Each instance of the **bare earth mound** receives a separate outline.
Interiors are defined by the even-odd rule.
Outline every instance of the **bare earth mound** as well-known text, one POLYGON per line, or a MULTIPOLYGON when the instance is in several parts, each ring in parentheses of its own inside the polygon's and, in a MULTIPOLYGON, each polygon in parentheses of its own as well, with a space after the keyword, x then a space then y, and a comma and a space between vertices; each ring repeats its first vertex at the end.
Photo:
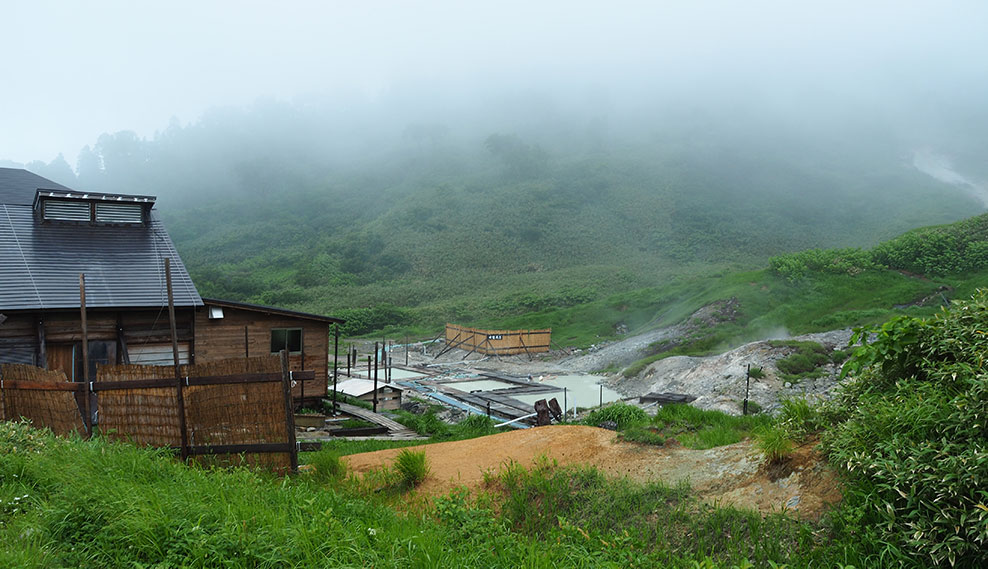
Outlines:
MULTIPOLYGON (((840 489, 833 474, 809 444, 799 448, 785 465, 768 465, 748 441, 707 450, 659 447, 618 441, 613 431, 585 426, 556 425, 502 433, 475 439, 412 447, 425 452, 432 472, 418 490, 425 495, 441 495, 461 486, 474 491, 482 485, 484 472, 498 472, 503 465, 514 461, 528 468, 539 456, 553 459, 561 465, 575 464, 593 466, 609 476, 626 477, 640 482, 661 481, 671 486, 686 479, 700 498, 710 503, 743 507, 766 513, 786 510, 808 520, 817 520, 829 505, 840 501, 840 489)), ((353 473, 364 473, 391 465, 400 448, 344 457, 353 473)))

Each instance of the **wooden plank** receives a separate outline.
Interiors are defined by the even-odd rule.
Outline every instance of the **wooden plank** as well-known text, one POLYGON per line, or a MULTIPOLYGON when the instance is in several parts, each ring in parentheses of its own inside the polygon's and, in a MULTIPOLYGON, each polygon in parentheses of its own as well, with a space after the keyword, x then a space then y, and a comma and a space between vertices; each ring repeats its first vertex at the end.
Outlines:
POLYGON ((354 405, 338 402, 339 410, 345 413, 388 428, 392 433, 397 434, 407 433, 416 434, 411 430, 404 426, 384 416, 354 405))
POLYGON ((65 382, 51 383, 23 380, 2 380, 2 389, 17 389, 39 391, 82 391, 85 384, 74 382, 65 382))
MULTIPOLYGON (((282 381, 281 373, 271 373, 267 374, 238 374, 221 376, 199 377, 189 377, 187 386, 200 386, 232 384, 268 383, 282 381)), ((107 381, 94 382, 93 391, 102 391, 126 389, 144 389, 170 387, 174 385, 174 379, 148 379, 144 380, 107 381)), ((314 371, 303 371, 301 372, 291 372, 292 378, 298 380, 314 380, 314 371)))
POLYGON ((204 455, 227 454, 256 453, 289 453, 294 452, 297 448, 296 444, 284 443, 254 443, 252 444, 207 445, 195 445, 187 447, 187 455, 204 455))

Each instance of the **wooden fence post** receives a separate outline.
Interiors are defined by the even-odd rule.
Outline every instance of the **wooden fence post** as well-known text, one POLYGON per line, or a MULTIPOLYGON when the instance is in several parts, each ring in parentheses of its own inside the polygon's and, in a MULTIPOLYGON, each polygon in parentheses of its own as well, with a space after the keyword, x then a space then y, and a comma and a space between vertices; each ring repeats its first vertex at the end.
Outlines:
POLYGON ((165 258, 165 267, 166 283, 171 339, 173 352, 174 372, 176 383, 177 409, 179 422, 181 453, 182 461, 186 461, 189 455, 189 448, 184 399, 184 388, 181 375, 180 364, 180 358, 177 340, 177 333, 170 265, 170 258, 165 258))
POLYGON ((280 352, 282 372, 282 382, 284 402, 286 434, 290 448, 290 465, 292 474, 297 473, 298 467, 298 451, 295 433, 294 414, 290 381, 289 358, 287 348, 280 352))
POLYGON ((88 349, 88 336, 86 307, 85 284, 85 276, 81 272, 79 276, 80 295, 81 325, 82 339, 83 373, 84 388, 83 389, 83 400, 84 424, 87 438, 92 437, 92 415, 88 349))

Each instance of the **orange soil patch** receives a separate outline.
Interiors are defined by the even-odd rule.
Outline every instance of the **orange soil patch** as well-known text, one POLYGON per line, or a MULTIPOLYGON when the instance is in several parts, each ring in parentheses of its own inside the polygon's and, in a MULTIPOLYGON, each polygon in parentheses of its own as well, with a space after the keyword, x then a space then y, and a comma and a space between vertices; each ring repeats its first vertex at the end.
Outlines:
MULTIPOLYGON (((817 520, 829 505, 841 500, 840 488, 833 473, 809 444, 799 447, 784 465, 768 465, 748 441, 707 450, 659 447, 618 441, 614 432, 594 427, 557 425, 508 432, 475 439, 411 447, 425 452, 431 473, 418 489, 419 494, 438 497, 462 486, 474 492, 482 485, 484 472, 497 472, 511 460, 529 468, 539 457, 546 457, 564 465, 589 465, 612 477, 626 477, 640 482, 661 481, 672 486, 686 479, 702 500, 723 505, 729 504, 766 513, 786 510, 804 519, 817 520)), ((352 472, 365 473, 389 466, 401 449, 391 449, 343 457, 352 472)))

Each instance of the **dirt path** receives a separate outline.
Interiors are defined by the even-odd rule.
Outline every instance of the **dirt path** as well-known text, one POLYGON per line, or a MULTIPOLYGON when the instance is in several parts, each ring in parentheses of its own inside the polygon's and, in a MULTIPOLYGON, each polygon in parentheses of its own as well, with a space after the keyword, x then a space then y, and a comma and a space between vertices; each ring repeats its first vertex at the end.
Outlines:
MULTIPOLYGON (((766 513, 788 510, 805 519, 817 520, 827 506, 840 500, 839 488, 832 473, 808 445, 797 450, 788 464, 782 467, 770 467, 748 441, 713 449, 701 450, 656 447, 617 441, 615 433, 594 427, 560 425, 514 431, 475 439, 414 447, 425 452, 432 472, 417 491, 427 495, 441 495, 461 486, 475 491, 482 485, 484 472, 496 472, 512 460, 527 467, 542 456, 553 459, 561 465, 580 464, 596 467, 608 476, 627 477, 640 482, 661 481, 671 485, 687 479, 696 493, 709 503, 730 504, 766 513)), ((391 465, 399 450, 393 449, 344 457, 353 472, 364 473, 391 465)))

